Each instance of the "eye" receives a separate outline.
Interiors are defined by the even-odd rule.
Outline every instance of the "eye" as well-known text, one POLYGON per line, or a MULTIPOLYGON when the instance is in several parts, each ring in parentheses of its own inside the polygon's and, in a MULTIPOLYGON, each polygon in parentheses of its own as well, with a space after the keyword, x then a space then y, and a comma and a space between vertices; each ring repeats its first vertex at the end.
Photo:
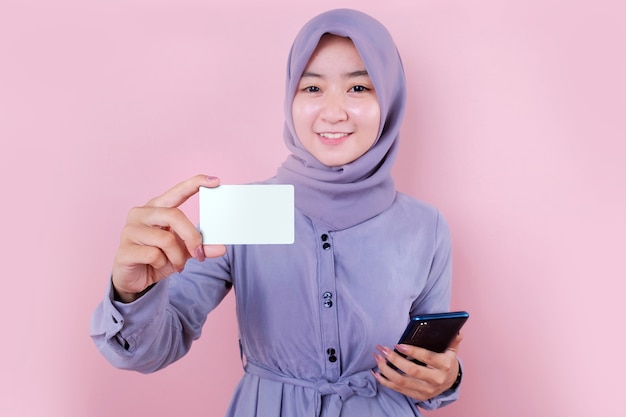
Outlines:
POLYGON ((307 86, 302 89, 302 91, 306 92, 315 93, 320 92, 320 88, 316 86, 307 86))
POLYGON ((355 85, 348 91, 353 92, 357 92, 357 93, 361 92, 365 92, 370 90, 370 89, 362 85, 355 85))

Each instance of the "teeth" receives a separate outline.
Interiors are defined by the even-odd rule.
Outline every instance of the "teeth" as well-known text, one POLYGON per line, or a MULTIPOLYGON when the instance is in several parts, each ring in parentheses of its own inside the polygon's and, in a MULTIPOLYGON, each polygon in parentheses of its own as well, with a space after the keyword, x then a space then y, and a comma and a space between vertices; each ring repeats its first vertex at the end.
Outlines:
POLYGON ((320 133, 320 137, 321 136, 328 139, 337 139, 343 137, 347 135, 347 133, 320 133))

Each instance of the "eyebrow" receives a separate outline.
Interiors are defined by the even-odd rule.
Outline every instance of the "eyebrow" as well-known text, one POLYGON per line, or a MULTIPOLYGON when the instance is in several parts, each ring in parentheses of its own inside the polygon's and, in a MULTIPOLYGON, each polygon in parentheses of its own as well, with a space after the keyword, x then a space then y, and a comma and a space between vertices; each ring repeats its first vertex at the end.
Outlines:
MULTIPOLYGON (((358 71, 353 71, 345 74, 346 78, 351 78, 363 76, 369 76, 367 70, 356 70, 358 71)), ((324 77, 320 74, 306 71, 302 74, 302 78, 306 77, 319 78, 324 77)))
POLYGON ((369 76, 369 75, 367 71, 368 70, 356 70, 358 71, 351 72, 347 74, 349 78, 350 77, 369 76))

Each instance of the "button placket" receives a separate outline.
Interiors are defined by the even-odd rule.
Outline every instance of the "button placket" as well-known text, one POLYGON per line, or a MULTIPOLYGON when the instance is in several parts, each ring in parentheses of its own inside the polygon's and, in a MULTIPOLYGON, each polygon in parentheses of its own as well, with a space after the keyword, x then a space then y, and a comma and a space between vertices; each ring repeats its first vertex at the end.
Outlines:
POLYGON ((319 244, 319 272, 318 281, 319 279, 321 317, 322 343, 326 360, 326 376, 330 382, 338 379, 340 375, 340 359, 338 339, 337 295, 335 285, 335 264, 332 232, 318 232, 319 244))

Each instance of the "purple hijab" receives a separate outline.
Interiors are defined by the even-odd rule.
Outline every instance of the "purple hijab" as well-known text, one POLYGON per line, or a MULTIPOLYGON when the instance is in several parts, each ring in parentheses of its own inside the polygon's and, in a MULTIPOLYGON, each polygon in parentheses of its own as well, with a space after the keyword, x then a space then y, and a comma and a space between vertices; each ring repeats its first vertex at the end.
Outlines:
POLYGON ((286 84, 284 141, 292 154, 286 159, 278 170, 276 178, 279 183, 294 184, 296 207, 306 215, 329 226, 333 230, 343 230, 365 221, 383 212, 393 203, 396 193, 391 171, 398 147, 398 138, 406 100, 405 78, 401 60, 391 36, 382 24, 364 13, 347 9, 339 9, 326 12, 312 19, 301 29, 294 42, 288 59, 286 84), (381 112, 380 130, 376 141, 366 153, 355 161, 339 167, 329 167, 322 164, 305 149, 296 135, 293 123, 291 110, 293 98, 301 76, 322 35, 327 33, 351 38, 363 61, 376 90, 381 112))

